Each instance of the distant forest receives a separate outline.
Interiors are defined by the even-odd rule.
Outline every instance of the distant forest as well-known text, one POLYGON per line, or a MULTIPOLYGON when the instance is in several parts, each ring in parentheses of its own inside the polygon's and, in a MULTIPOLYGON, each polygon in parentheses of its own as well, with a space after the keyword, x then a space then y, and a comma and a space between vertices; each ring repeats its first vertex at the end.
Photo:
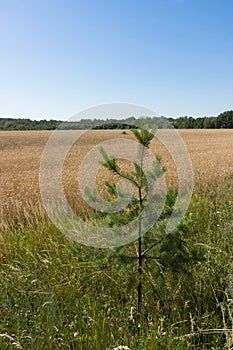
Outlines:
POLYGON ((213 129, 226 128, 233 128, 233 110, 222 113, 215 117, 200 117, 196 118, 189 116, 175 118, 167 117, 155 118, 145 117, 137 119, 133 117, 119 120, 117 119, 109 119, 105 120, 97 119, 92 120, 90 119, 83 119, 79 121, 71 122, 64 122, 56 120, 41 120, 37 121, 26 118, 0 118, 0 130, 52 130, 59 129, 63 130, 94 129, 126 129, 135 128, 135 125, 140 126, 140 124, 147 124, 148 126, 156 123, 159 128, 168 128, 170 123, 177 129, 205 129, 209 128, 213 129))

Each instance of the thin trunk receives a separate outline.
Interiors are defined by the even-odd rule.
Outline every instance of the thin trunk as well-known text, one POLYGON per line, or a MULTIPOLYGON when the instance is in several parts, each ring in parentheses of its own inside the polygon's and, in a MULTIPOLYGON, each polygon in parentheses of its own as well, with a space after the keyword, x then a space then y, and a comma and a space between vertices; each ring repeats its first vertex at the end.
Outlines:
POLYGON ((138 289, 138 293, 137 308, 137 312, 139 316, 141 312, 142 298, 142 280, 141 282, 142 274, 142 257, 141 232, 141 221, 139 218, 138 225, 138 234, 139 232, 138 241, 138 272, 139 276, 138 289))
MULTIPOLYGON (((142 247, 141 228, 141 219, 139 216, 138 221, 138 272, 139 276, 138 289, 137 311, 137 312, 139 316, 141 312, 142 298, 142 259, 143 261, 142 254, 142 247)), ((141 188, 139 188, 139 195, 140 209, 142 206, 142 197, 141 188)))

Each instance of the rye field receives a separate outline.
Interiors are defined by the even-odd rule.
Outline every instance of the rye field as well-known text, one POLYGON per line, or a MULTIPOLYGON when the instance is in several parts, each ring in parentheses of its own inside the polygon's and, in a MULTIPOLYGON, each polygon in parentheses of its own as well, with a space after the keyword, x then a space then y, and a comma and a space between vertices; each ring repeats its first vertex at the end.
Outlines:
MULTIPOLYGON (((41 156, 46 143, 52 133, 48 131, 10 131, 0 132, 0 318, 0 349, 24 349, 28 350, 51 349, 105 350, 118 349, 142 350, 167 349, 198 349, 227 350, 233 349, 233 153, 233 129, 212 130, 178 130, 190 154, 194 173, 194 191, 188 210, 174 234, 175 239, 165 240, 162 246, 156 246, 153 252, 154 258, 146 261, 143 279, 143 312, 139 321, 134 315, 138 275, 135 261, 125 261, 118 250, 87 247, 69 240, 58 230, 48 218, 41 201, 39 185, 39 173, 41 156)), ((116 138, 135 138, 130 131, 114 130, 94 130, 86 132, 71 149, 64 163, 62 180, 66 196, 73 209, 88 221, 88 208, 81 196, 77 180, 77 171, 86 154, 96 145, 105 140, 116 138)), ((169 153, 155 138, 150 146, 153 153, 160 155, 165 166, 168 188, 174 191, 178 185, 175 165, 169 153)), ((172 201, 171 199, 163 220, 159 221, 148 240, 161 235, 172 201)), ((97 177, 97 185, 101 191, 105 181, 112 181, 112 175, 101 168, 97 177)), ((135 243, 123 248, 129 253, 135 252, 135 243)), ((143 244, 147 244, 146 234, 143 244)))
MULTIPOLYGON (((39 184, 39 172, 41 156, 46 143, 51 135, 49 131, 8 131, 0 132, 0 167, 1 175, 0 184, 1 191, 0 214, 1 220, 17 218, 28 213, 21 214, 23 210, 28 211, 32 205, 33 210, 44 210, 41 208, 39 184)), ((233 174, 233 130, 203 130, 178 130, 187 147, 193 165, 195 186, 196 189, 205 189, 213 185, 220 184, 228 177, 233 174)), ((86 209, 85 205, 81 198, 77 183, 77 172, 80 164, 87 153, 96 145, 105 140, 116 138, 133 138, 130 131, 125 134, 120 130, 103 130, 105 131, 92 130, 84 134, 72 148, 68 155, 64 165, 63 183, 66 194, 70 202, 77 206, 77 210, 86 209)), ((177 187, 177 178, 176 169, 169 153, 162 144, 153 140, 151 147, 152 153, 162 156, 163 162, 167 169, 166 175, 168 187, 177 187)), ((103 181, 109 180, 109 176, 103 170, 98 177, 103 181)))

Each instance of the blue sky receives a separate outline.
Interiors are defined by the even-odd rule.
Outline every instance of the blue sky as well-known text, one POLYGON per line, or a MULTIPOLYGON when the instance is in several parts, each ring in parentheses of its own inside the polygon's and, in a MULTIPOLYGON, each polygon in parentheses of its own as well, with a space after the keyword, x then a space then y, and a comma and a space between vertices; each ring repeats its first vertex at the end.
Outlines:
POLYGON ((54 118, 65 120, 81 110, 103 103, 118 102, 134 103, 154 110, 161 115, 177 117, 181 115, 204 116, 216 115, 225 110, 233 109, 233 0, 77 0, 0 0, 0 116, 29 117, 33 119, 54 118))

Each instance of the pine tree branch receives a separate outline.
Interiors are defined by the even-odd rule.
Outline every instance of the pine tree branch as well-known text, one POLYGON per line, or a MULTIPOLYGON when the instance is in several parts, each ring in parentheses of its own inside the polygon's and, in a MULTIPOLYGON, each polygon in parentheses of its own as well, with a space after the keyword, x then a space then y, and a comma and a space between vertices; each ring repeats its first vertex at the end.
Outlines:
POLYGON ((120 172, 119 169, 115 168, 113 169, 111 169, 114 173, 127 180, 134 184, 139 190, 140 186, 132 177, 129 177, 131 176, 120 172))
POLYGON ((159 244, 164 240, 165 236, 163 237, 152 245, 144 250, 142 253, 143 258, 145 254, 146 254, 153 248, 159 244))

